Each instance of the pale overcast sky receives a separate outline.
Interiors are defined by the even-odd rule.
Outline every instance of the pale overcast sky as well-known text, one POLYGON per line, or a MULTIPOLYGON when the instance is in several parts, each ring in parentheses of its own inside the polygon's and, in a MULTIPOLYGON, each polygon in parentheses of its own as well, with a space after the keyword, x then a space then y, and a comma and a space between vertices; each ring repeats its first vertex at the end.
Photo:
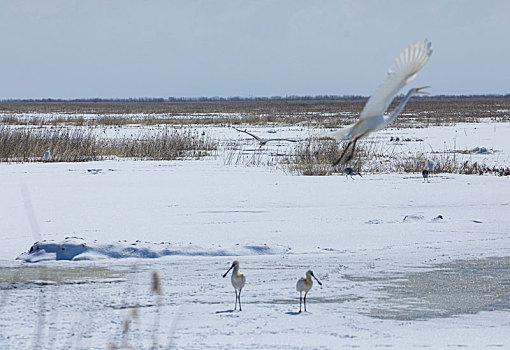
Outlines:
POLYGON ((510 0, 461 1, 431 0, 424 1, 402 0, 379 1, 345 0, 302 1, 184 0, 180 1, 132 0, 113 1, 103 0, 0 0, 0 99, 17 98, 92 98, 227 96, 344 95, 370 95, 382 80, 394 58, 412 42, 427 38, 432 42, 434 53, 412 86, 431 85, 432 94, 510 94, 510 0))

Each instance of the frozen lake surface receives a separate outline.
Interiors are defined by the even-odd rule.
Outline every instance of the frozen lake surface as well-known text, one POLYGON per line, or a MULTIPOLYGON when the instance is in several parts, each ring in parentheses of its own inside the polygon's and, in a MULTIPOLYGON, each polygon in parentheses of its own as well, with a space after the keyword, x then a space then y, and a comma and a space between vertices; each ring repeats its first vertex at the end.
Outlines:
MULTIPOLYGON (((510 347, 510 214, 510 185, 508 176, 435 174, 424 184, 420 174, 363 174, 363 178, 291 176, 273 168, 225 165, 221 149, 216 156, 196 161, 153 161, 113 160, 85 163, 0 163, 0 233, 0 343, 2 349, 35 348, 103 348, 116 347, 149 348, 156 342, 159 348, 262 349, 371 348, 390 347, 399 349, 468 347, 473 349, 510 347), (233 311, 235 297, 229 279, 220 277, 237 258, 248 281, 242 293, 243 312, 233 311), (314 285, 308 296, 308 312, 299 314, 299 297, 294 284, 311 267, 324 286, 314 285), (161 276, 162 296, 151 293, 151 276, 154 270, 161 276)), ((472 156, 508 167, 509 141, 502 133, 509 125, 500 122, 497 129, 491 124, 465 124, 456 131, 449 128, 386 130, 377 136, 386 140, 391 136, 423 138, 425 147, 439 148, 444 141, 464 150, 482 146, 497 152, 472 156)), ((214 128, 210 131, 226 143, 241 137, 229 129, 214 128)), ((278 131, 280 137, 308 137, 305 131, 290 128, 278 131)), ((242 136, 241 141, 256 150, 256 145, 242 136)), ((285 148, 274 144, 268 152, 285 148)))

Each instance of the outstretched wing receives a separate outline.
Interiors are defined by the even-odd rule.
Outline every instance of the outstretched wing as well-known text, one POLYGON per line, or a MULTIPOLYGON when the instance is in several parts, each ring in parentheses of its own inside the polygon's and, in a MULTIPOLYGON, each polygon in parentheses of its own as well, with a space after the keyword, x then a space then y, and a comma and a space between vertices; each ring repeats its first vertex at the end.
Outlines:
POLYGON ((261 141, 263 140, 259 137, 251 133, 246 131, 247 130, 243 130, 233 127, 232 128, 238 131, 249 135, 256 139, 256 140, 260 142, 261 141))
POLYGON ((395 96, 400 90, 404 86, 410 82, 415 78, 418 71, 425 65, 432 53, 431 44, 427 39, 412 44, 403 51, 395 60, 389 69, 386 77, 371 96, 367 102, 359 118, 364 119, 383 115, 389 106, 395 96))

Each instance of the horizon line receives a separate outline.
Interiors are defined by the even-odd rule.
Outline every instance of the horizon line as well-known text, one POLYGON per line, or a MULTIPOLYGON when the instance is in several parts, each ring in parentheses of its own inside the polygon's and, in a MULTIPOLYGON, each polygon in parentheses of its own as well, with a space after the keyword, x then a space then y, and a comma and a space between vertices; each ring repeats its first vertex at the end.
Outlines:
MULTIPOLYGON (((257 96, 253 97, 239 96, 221 97, 223 96, 207 96, 185 97, 128 97, 123 97, 105 98, 101 97, 83 98, 16 98, 0 99, 0 103, 17 102, 111 102, 205 102, 228 101, 234 102, 239 101, 288 101, 311 100, 360 100, 367 99, 371 96, 357 95, 336 95, 320 94, 318 95, 298 95, 276 96, 257 96)), ((510 97, 510 93, 506 94, 442 94, 423 96, 416 96, 417 99, 452 98, 506 98, 510 97)), ((403 94, 399 94, 395 98, 403 97, 403 94)))

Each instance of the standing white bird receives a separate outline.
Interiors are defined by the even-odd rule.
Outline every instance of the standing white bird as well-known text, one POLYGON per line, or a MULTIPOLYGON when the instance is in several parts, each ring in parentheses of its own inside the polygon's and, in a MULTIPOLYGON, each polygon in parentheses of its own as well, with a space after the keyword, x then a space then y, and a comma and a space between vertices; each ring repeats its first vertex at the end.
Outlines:
POLYGON ((338 140, 350 140, 340 157, 333 165, 335 166, 341 162, 350 146, 353 145, 349 155, 343 163, 345 164, 352 158, 357 140, 368 135, 368 134, 382 129, 391 123, 398 115, 402 110, 410 98, 415 94, 429 94, 422 90, 429 87, 427 86, 410 89, 396 109, 390 115, 384 115, 387 109, 396 95, 402 87, 409 83, 416 77, 417 73, 426 63, 432 54, 431 43, 425 39, 409 46, 397 57, 389 69, 385 78, 368 100, 361 113, 358 121, 354 124, 332 133, 328 136, 338 140))
POLYGON ((422 172, 423 180, 424 178, 423 182, 425 182, 426 179, 427 183, 430 181, 428 180, 429 174, 429 170, 426 168, 424 168, 422 172))
POLYGON ((237 306, 237 302, 239 299, 239 311, 242 311, 240 297, 242 289, 245 285, 245 280, 246 282, 245 276, 241 273, 239 271, 239 260, 235 260, 225 274, 223 274, 223 278, 225 278, 229 272, 233 269, 233 271, 231 275, 231 283, 235 290, 236 298, 235 306, 234 310, 236 310, 237 306))
POLYGON ((238 129, 234 127, 231 127, 234 129, 238 131, 246 134, 254 138, 255 140, 259 142, 259 147, 261 147, 267 144, 268 142, 273 141, 283 141, 294 142, 298 142, 298 140, 283 138, 274 138, 268 139, 262 138, 249 132, 248 132, 245 130, 238 129))
POLYGON ((428 159, 426 162, 426 163, 422 172, 422 175, 424 179, 423 183, 426 180, 428 183, 429 181, 428 179, 430 174, 433 170, 435 166, 435 163, 432 161, 428 159))
POLYGON ((297 291, 300 292, 300 308, 299 312, 301 312, 302 297, 302 293, 305 292, 303 300, 304 306, 304 310, 306 313, 306 298, 307 294, 312 287, 313 285, 312 277, 320 284, 318 285, 322 285, 322 284, 314 275, 312 270, 308 270, 306 273, 306 277, 301 278, 297 281, 296 288, 297 291))

